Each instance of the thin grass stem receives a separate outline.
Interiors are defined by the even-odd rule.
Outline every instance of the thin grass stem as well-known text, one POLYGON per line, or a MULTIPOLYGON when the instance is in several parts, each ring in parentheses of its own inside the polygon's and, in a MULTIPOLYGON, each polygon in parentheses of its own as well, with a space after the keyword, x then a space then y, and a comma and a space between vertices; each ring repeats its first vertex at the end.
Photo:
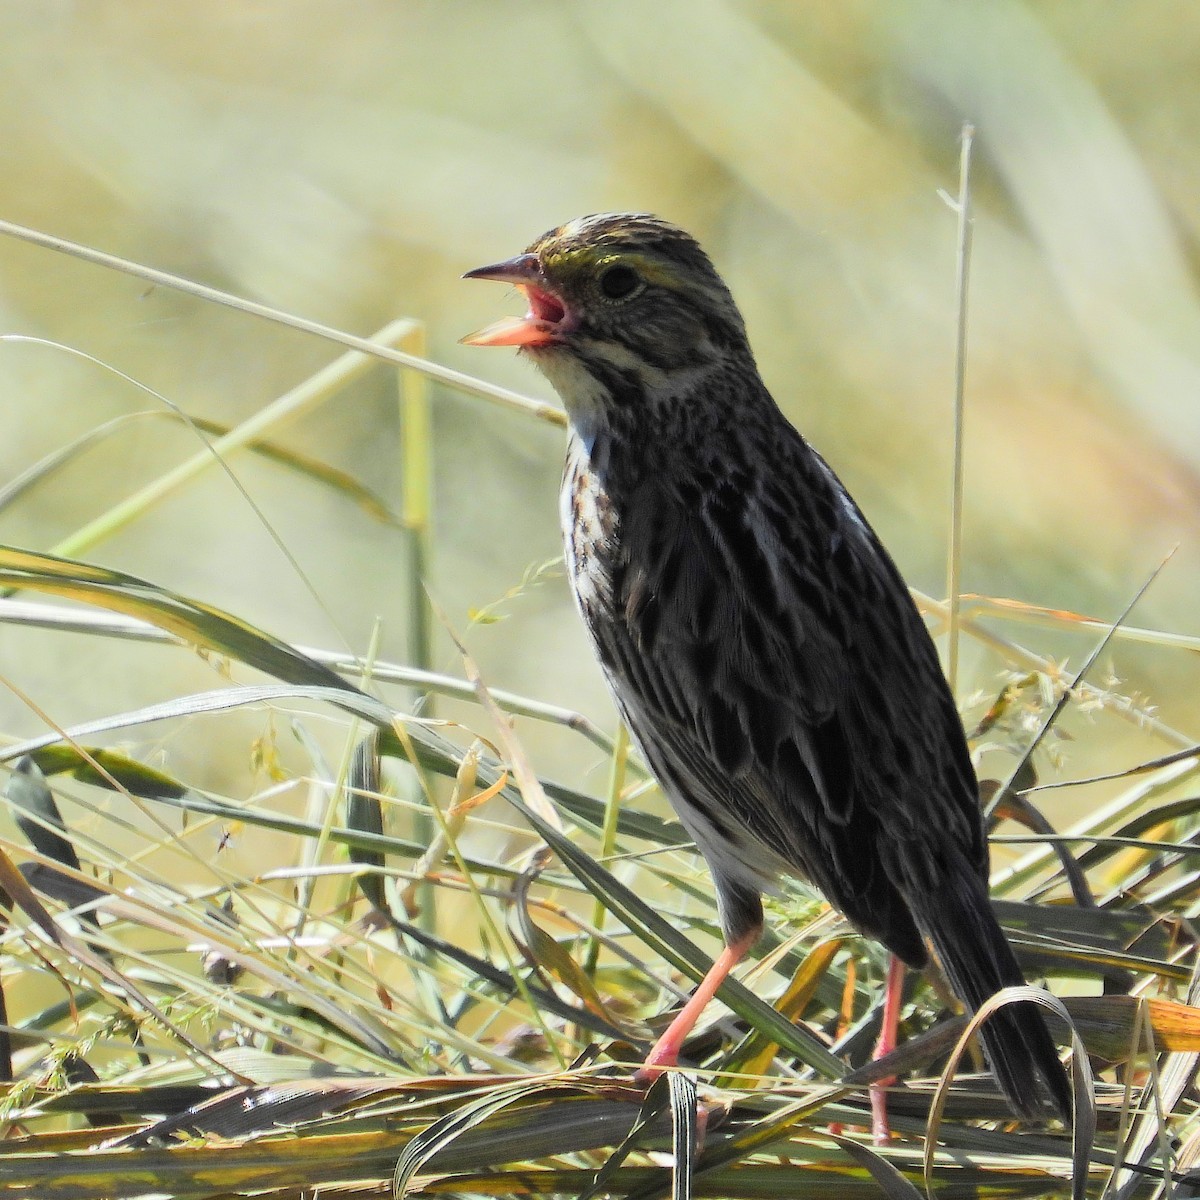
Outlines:
POLYGON ((0 220, 0 235, 5 235, 112 270, 116 270, 168 288, 306 333, 314 335, 402 367, 408 367, 459 391, 482 398, 512 411, 562 427, 566 424, 565 414, 561 409, 413 355, 293 314, 248 300, 158 269, 150 267, 14 223, 0 220))
MULTIPOLYGON (((617 729, 611 762, 600 846, 596 856, 599 861, 606 862, 615 851, 621 798, 625 783, 629 744, 629 734, 625 723, 621 722, 617 729)), ((589 976, 594 976, 598 960, 601 944, 598 937, 593 937, 589 942, 585 956, 584 968, 589 976)), ((594 902, 592 923, 597 930, 603 930, 607 909, 599 899, 594 902)))
MULTIPOLYGON (((428 380, 421 372, 402 368, 398 373, 401 440, 401 515, 405 530, 407 602, 407 657, 415 669, 428 672, 433 665, 432 614, 427 588, 432 556, 433 457, 434 451, 428 380)), ((415 900, 420 928, 436 934, 437 914, 432 887, 424 880, 416 888, 415 900)), ((406 352, 423 358, 427 349, 424 324, 410 321, 400 342, 406 352)), ((413 837, 419 844, 430 844, 435 836, 435 823, 429 811, 419 810, 414 816, 413 837)), ((434 712, 429 694, 418 698, 422 715, 430 718, 434 712)), ((438 786, 432 781, 426 781, 427 791, 438 786)))
POLYGON ((958 228, 956 271, 957 314, 955 360, 951 518, 947 571, 947 593, 949 608, 948 649, 948 681, 952 693, 956 693, 959 669, 959 613, 961 586, 962 522, 964 483, 964 445, 965 383, 967 352, 967 336, 968 288, 972 229, 970 181, 970 164, 975 129, 969 124, 963 124, 961 139, 959 191, 956 205, 958 228))

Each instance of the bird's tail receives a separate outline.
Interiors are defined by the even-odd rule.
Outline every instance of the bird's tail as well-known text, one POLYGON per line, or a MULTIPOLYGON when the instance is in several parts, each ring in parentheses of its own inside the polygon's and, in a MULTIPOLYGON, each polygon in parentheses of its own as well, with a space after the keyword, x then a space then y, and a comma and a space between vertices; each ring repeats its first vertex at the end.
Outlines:
MULTIPOLYGON (((955 993, 973 1013, 1001 988, 1025 984, 1023 973, 993 911, 982 881, 963 863, 963 871, 936 894, 931 894, 916 917, 934 948, 955 993)), ((1045 1114, 1047 1095, 1064 1121, 1071 1122, 1071 1087, 1040 1009, 1032 1003, 1015 1003, 1001 1007, 981 1027, 979 1035, 988 1063, 1014 1111, 1028 1120, 1045 1114)))

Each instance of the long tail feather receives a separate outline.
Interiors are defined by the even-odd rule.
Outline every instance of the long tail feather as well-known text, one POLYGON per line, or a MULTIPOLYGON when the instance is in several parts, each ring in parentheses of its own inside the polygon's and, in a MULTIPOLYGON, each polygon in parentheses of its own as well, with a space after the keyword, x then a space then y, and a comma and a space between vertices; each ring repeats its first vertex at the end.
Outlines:
MULTIPOLYGON (((1022 971, 988 900, 983 883, 965 864, 963 872, 936 896, 930 896, 917 915, 955 992, 973 1013, 1001 988, 1025 984, 1022 971)), ((1031 1003, 1005 1005, 986 1021, 979 1032, 983 1050, 998 1083, 1016 1113, 1027 1120, 1045 1115, 1047 1097, 1063 1120, 1071 1121, 1071 1086, 1041 1011, 1031 1003)))

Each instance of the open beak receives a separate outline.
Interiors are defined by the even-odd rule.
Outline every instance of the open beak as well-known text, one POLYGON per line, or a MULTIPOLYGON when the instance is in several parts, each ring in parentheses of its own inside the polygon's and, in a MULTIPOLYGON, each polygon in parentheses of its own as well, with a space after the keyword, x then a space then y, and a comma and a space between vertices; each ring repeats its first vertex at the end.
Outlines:
POLYGON ((558 341, 575 325, 564 302, 547 288, 537 255, 526 253, 506 261, 474 269, 464 274, 463 279, 485 279, 513 284, 523 292, 528 302, 528 310, 523 316, 506 318, 460 340, 463 344, 479 346, 513 346, 525 348, 543 347, 558 341))

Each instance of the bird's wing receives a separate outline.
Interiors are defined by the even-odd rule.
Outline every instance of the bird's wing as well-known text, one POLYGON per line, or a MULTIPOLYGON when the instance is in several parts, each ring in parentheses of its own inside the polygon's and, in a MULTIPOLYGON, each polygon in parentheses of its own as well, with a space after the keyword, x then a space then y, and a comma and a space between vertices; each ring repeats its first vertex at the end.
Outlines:
POLYGON ((975 781, 956 712, 931 642, 891 559, 825 463, 794 434, 804 453, 788 453, 784 469, 739 488, 735 473, 688 504, 679 502, 666 480, 647 483, 661 494, 628 510, 644 514, 645 528, 627 525, 622 534, 629 562, 614 597, 628 641, 622 673, 638 740, 665 747, 693 790, 694 802, 720 808, 810 876, 853 918, 853 897, 838 892, 872 891, 879 863, 897 887, 896 871, 936 874, 936 865, 903 849, 952 839, 981 871, 987 870, 975 781))

